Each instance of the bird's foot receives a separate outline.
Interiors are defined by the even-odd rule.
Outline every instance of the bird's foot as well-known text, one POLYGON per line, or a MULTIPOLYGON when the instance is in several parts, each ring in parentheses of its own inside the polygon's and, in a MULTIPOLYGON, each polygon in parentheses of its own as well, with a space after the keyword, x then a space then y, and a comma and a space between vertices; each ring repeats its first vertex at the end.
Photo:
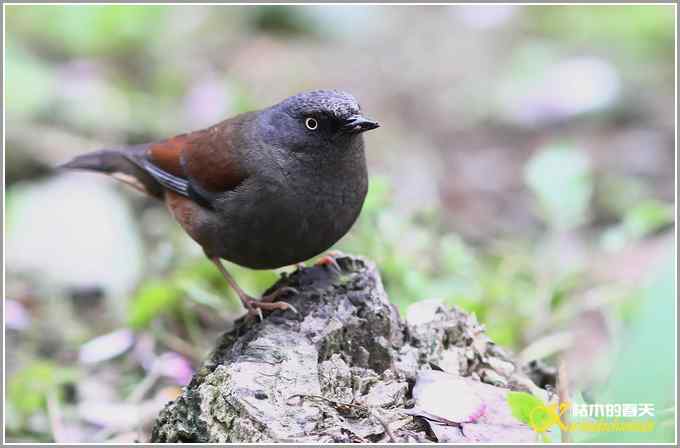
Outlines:
POLYGON ((319 259, 315 264, 317 266, 327 266, 335 268, 341 274, 342 269, 337 262, 335 258, 340 255, 338 252, 332 251, 326 255, 319 259))
POLYGON ((253 316, 257 315, 261 320, 263 319, 262 310, 268 311, 277 309, 284 310, 290 309, 297 314, 297 309, 288 303, 284 302, 275 301, 278 297, 287 292, 291 292, 295 294, 300 294, 296 289, 289 287, 282 287, 270 294, 264 296, 258 300, 249 295, 240 287, 229 273, 224 267, 218 257, 212 257, 206 253, 206 255, 215 265, 222 274, 233 290, 237 295, 248 312, 248 316, 253 316))
MULTIPOLYGON (((297 312, 291 305, 284 302, 274 302, 278 297, 286 293, 290 293, 296 295, 301 294, 296 288, 286 286, 278 289, 272 293, 262 296, 260 300, 261 304, 263 302, 272 304, 273 303, 283 303, 297 312)), ((281 309, 287 309, 286 307, 281 309)))
POLYGON ((288 292, 299 294, 299 291, 291 287, 283 287, 270 294, 262 296, 260 300, 258 300, 244 293, 240 298, 244 306, 248 311, 248 316, 258 316, 261 321, 263 319, 263 315, 262 311, 285 310, 291 309, 290 310, 297 314, 298 312, 294 306, 286 302, 280 301, 274 301, 280 296, 288 292))

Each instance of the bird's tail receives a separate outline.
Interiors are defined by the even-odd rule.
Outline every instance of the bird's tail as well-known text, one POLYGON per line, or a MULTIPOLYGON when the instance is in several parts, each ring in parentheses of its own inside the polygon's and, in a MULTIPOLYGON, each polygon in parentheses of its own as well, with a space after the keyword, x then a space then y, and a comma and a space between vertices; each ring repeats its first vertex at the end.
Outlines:
POLYGON ((161 198, 163 194, 163 190, 156 180, 134 162, 136 156, 146 148, 146 145, 119 149, 105 149, 80 155, 70 161, 60 165, 56 168, 63 169, 68 169, 92 171, 106 174, 118 180, 128 184, 141 191, 155 197, 161 198))

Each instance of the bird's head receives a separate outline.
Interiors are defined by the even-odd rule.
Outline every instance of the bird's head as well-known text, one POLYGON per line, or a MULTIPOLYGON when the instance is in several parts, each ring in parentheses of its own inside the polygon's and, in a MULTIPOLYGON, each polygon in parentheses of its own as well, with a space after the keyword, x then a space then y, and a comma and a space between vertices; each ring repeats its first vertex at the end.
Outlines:
POLYGON ((357 142, 361 141, 361 133, 379 127, 378 123, 363 116, 357 100, 350 94, 335 90, 314 90, 301 93, 288 98, 267 110, 267 124, 269 128, 267 134, 273 139, 272 143, 294 152, 307 152, 335 150, 341 151, 350 147, 354 147, 357 142))

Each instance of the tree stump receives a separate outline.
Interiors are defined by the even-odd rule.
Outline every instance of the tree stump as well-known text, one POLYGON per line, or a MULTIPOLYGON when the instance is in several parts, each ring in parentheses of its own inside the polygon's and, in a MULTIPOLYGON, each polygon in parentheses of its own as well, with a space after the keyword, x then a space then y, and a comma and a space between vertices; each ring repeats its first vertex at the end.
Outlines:
MULTIPOLYGON (((505 392, 510 389, 543 393, 517 367, 508 354, 488 339, 475 317, 455 307, 449 310, 431 302, 419 302, 409 313, 409 321, 401 319, 397 310, 389 301, 375 265, 365 259, 341 255, 336 258, 338 266, 329 265, 304 268, 282 278, 270 290, 290 285, 300 294, 288 294, 289 301, 299 312, 275 311, 266 315, 263 321, 240 319, 232 330, 221 336, 214 350, 179 397, 165 407, 155 421, 151 442, 409 442, 446 441, 429 426, 432 422, 414 412, 414 389, 419 373, 438 369, 473 384, 505 392)), ((456 423, 451 441, 479 441, 501 437, 497 442, 524 441, 533 434, 525 427, 517 434, 493 434, 486 438, 478 424, 470 432, 465 425, 475 425, 477 421, 456 423)))

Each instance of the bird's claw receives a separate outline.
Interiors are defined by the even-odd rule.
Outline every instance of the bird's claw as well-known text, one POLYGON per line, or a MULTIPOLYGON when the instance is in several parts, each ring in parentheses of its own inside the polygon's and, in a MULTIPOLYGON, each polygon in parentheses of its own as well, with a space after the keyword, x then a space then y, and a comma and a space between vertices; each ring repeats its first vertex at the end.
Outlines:
POLYGON ((261 301, 266 302, 270 302, 282 295, 286 293, 291 293, 295 295, 299 295, 300 293, 297 289, 292 287, 287 286, 278 289, 274 292, 266 296, 262 297, 261 301))
POLYGON ((250 303, 250 307, 248 311, 248 314, 253 316, 257 315, 257 316, 261 322, 263 319, 263 310, 269 311, 278 310, 289 310, 296 314, 299 314, 298 310, 292 305, 286 302, 270 302, 254 301, 250 303))
POLYGON ((337 262, 335 258, 338 254, 337 252, 332 252, 324 256, 318 260, 315 264, 317 266, 329 266, 335 268, 338 272, 342 273, 342 269, 337 262))
POLYGON ((292 287, 283 287, 270 294, 263 296, 259 301, 251 297, 243 297, 242 300, 244 305, 248 311, 249 315, 253 316, 257 315, 262 322, 263 318, 263 310, 271 311, 279 309, 280 310, 291 310, 296 314, 300 314, 294 306, 289 303, 280 301, 275 301, 278 297, 286 293, 300 294, 298 290, 292 287))

